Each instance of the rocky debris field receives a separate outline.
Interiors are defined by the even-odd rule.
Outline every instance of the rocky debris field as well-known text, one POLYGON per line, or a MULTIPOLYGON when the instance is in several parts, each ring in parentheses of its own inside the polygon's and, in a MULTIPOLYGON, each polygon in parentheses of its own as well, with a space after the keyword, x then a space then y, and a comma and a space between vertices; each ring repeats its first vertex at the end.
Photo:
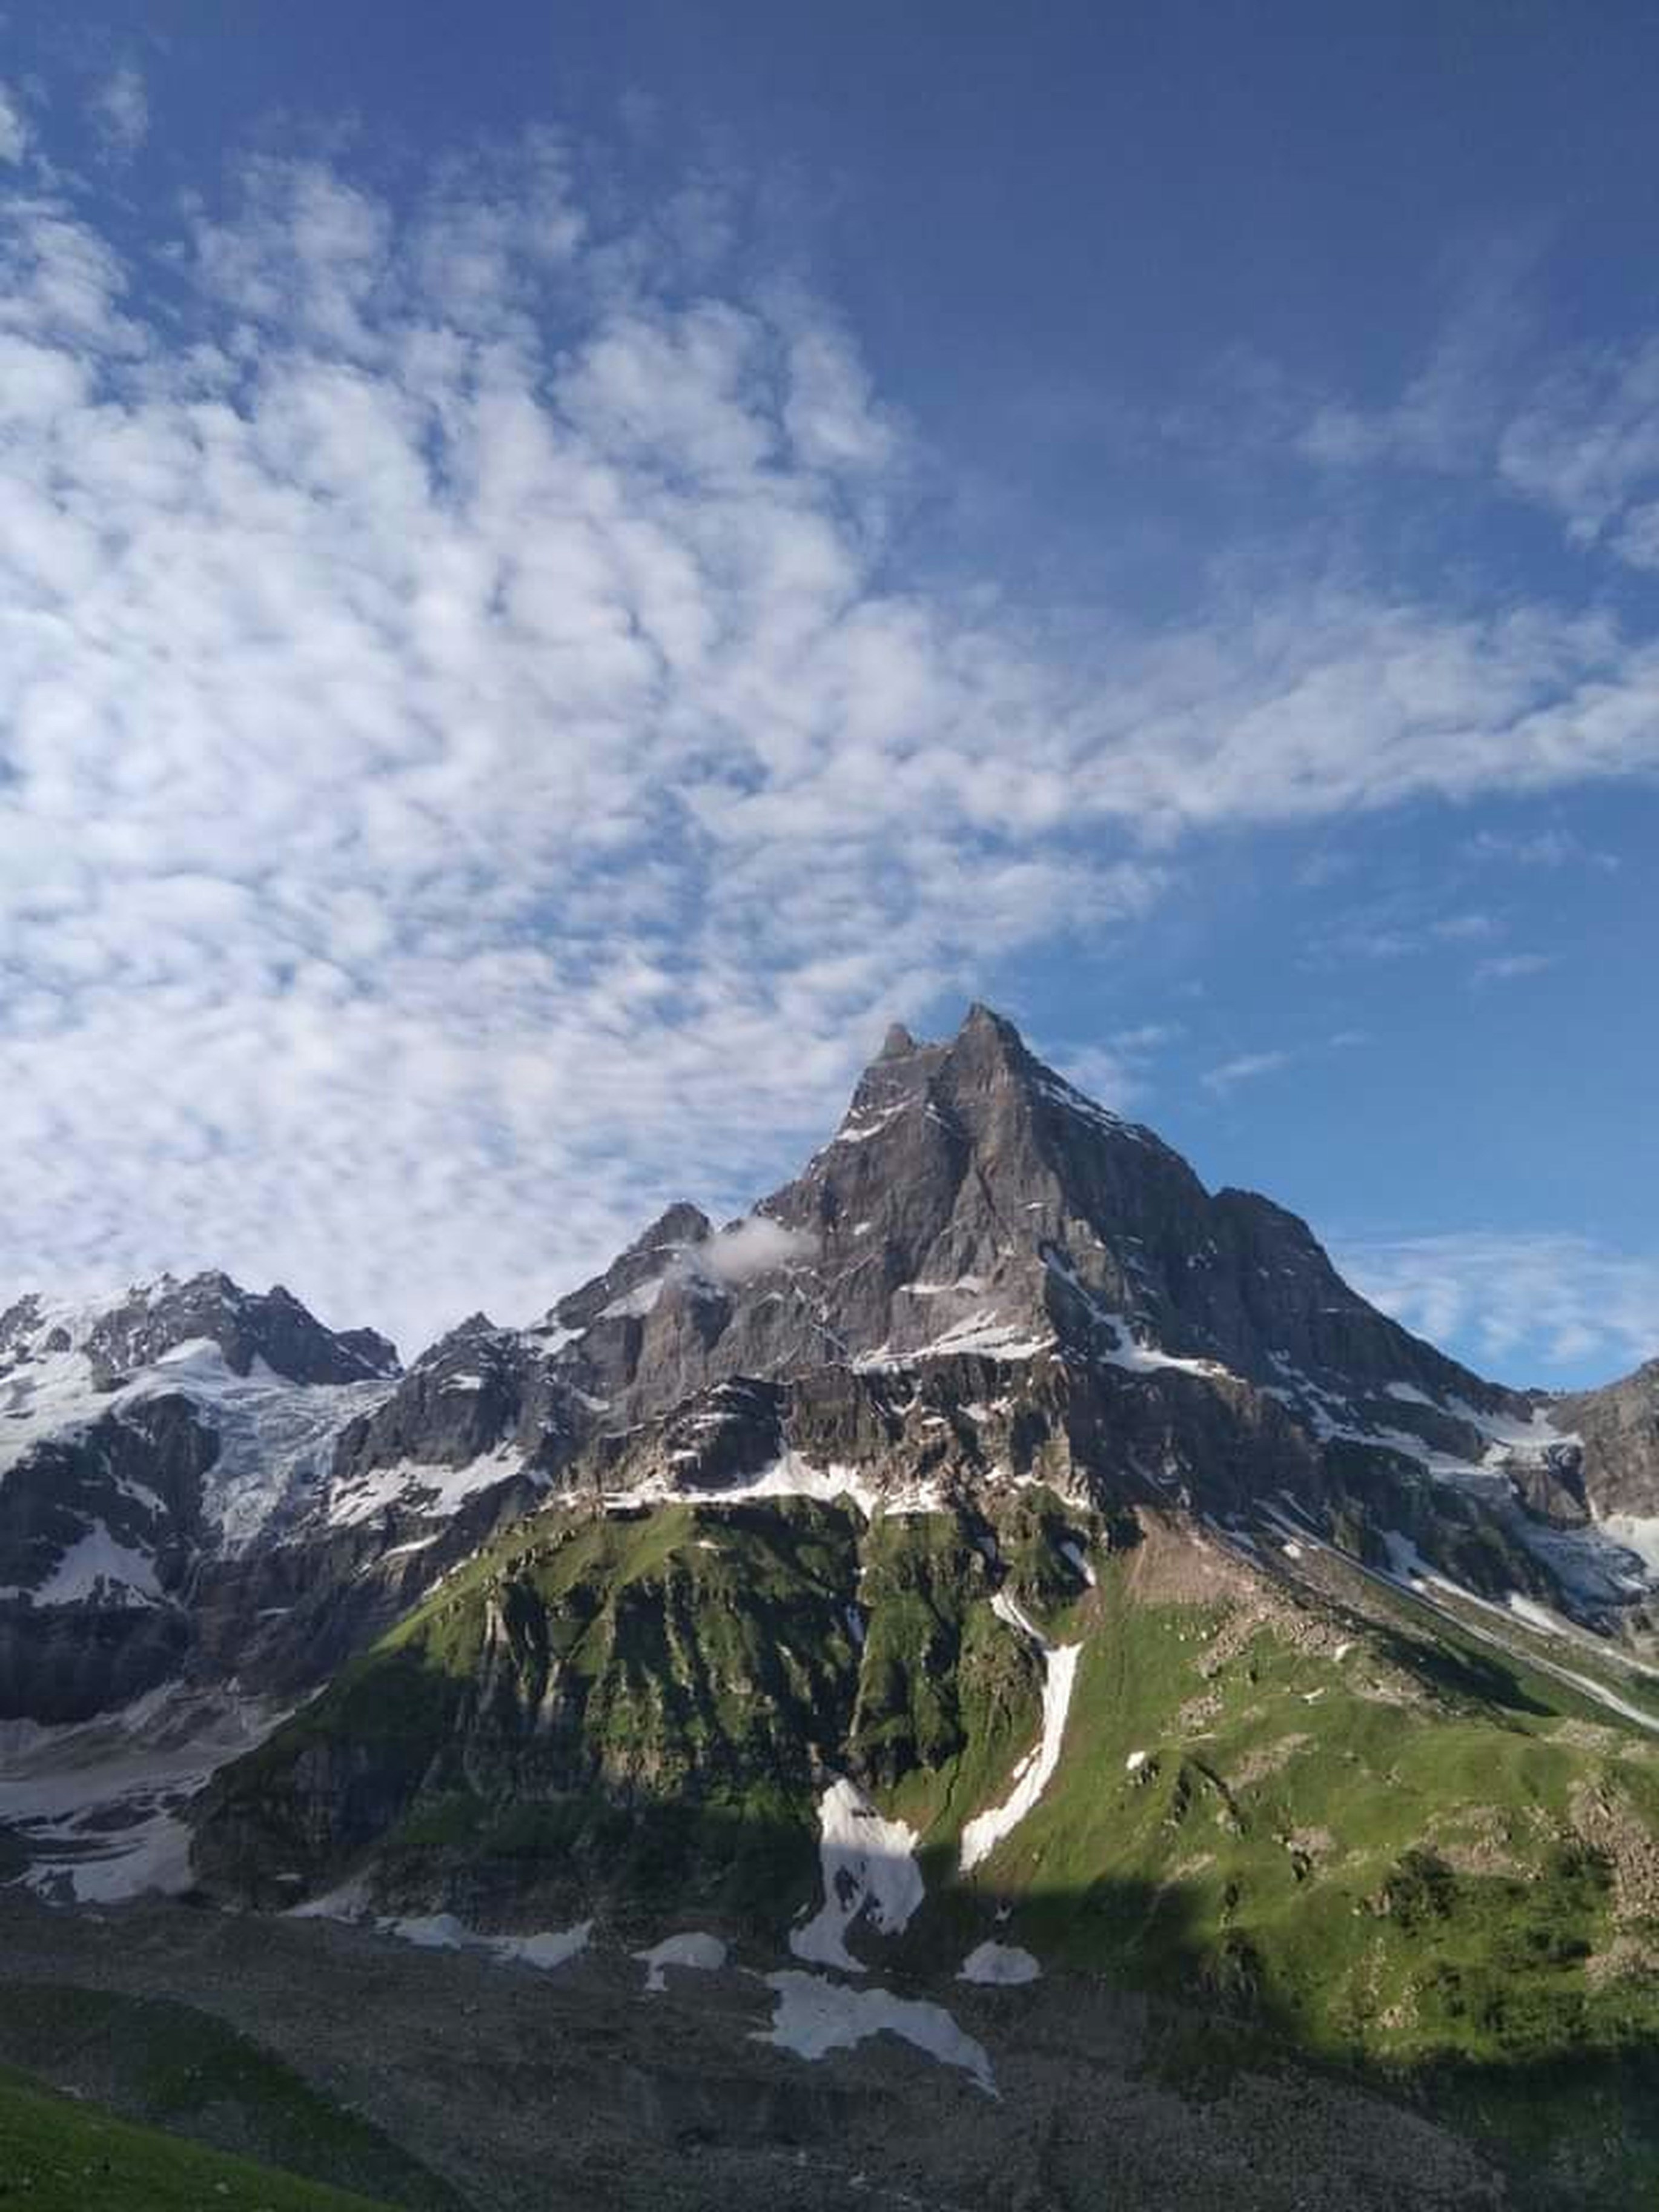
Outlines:
MULTIPOLYGON (((667 1971, 661 1993, 647 1992, 647 1967, 603 1941, 552 1972, 406 1943, 355 1927, 155 1904, 95 1914, 53 1912, 15 1890, 0 1892, 0 2060, 28 2056, 32 1997, 65 1986, 191 2006, 252 2038, 330 2100, 404 2148, 441 2187, 419 2199, 502 2212, 726 2206, 731 2212, 855 2204, 939 2211, 1163 2212, 1291 2212, 1293 2207, 1340 2205, 1355 2212, 1471 2212, 1510 2203, 1499 2178, 1448 2133, 1358 2089, 1290 2071, 1207 2070, 1188 2046, 1197 2027, 1080 1978, 1021 1987, 950 1988, 952 2014, 992 2054, 997 2094, 890 2036, 809 2062, 762 2041, 772 2013, 768 1992, 753 1972, 667 1971)), ((49 2077, 145 2118, 138 2065, 124 2089, 107 2063, 60 2055, 49 2077)), ((235 2113, 224 2112, 218 2131, 236 2139, 235 2113)))

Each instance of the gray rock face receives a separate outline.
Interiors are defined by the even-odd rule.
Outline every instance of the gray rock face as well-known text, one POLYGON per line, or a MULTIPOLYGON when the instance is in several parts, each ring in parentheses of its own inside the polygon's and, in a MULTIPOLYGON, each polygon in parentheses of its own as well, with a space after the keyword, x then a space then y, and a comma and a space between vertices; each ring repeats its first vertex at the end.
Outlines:
POLYGON ((1659 1359, 1655 1359, 1622 1380, 1601 1389, 1560 1397, 1553 1409, 1559 1425, 1576 1431, 1582 1439, 1583 1486, 1599 1516, 1626 1515, 1639 1518, 1659 1516, 1659 1359))
MULTIPOLYGON (((1304 1224, 1264 1199, 1233 1189, 1210 1195, 1185 1162, 1148 1130, 1097 1107, 1033 1056, 1008 1023, 978 1006, 949 1043, 921 1044, 896 1027, 860 1083, 841 1128, 797 1179, 761 1201, 750 1223, 715 1233, 696 1207, 672 1208, 602 1276, 557 1305, 543 1330, 495 1344, 490 1358, 510 1378, 482 1395, 461 1426, 422 1362, 359 1450, 441 1459, 512 1440, 555 1474, 594 1435, 647 1421, 729 1378, 797 1376, 829 1364, 890 1369, 957 1354, 1048 1357, 1138 1376, 1219 1370, 1276 1400, 1315 1437, 1370 1431, 1476 1465, 1493 1451, 1492 1425, 1518 1432, 1533 1421, 1536 1400, 1488 1384, 1380 1314, 1344 1284, 1304 1224)), ((1541 1503, 1567 1519, 1583 1516, 1571 1448, 1547 1443, 1524 1453, 1524 1479, 1541 1503)))
POLYGON ((506 1443, 521 1440, 528 1451, 541 1435, 533 1409, 551 1388, 546 1363, 526 1333, 499 1328, 481 1314, 466 1320, 422 1356, 381 1407, 351 1424, 341 1437, 335 1464, 338 1474, 347 1482, 407 1458, 437 1466, 461 1467, 506 1443))

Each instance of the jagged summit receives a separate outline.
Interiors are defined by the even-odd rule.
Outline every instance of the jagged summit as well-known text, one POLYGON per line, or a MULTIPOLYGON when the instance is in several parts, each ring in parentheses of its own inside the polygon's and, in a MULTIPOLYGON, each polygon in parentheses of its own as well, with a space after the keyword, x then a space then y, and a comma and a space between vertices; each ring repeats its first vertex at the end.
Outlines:
MULTIPOLYGON (((1548 1427, 1533 1399, 1487 1384, 1380 1314, 1341 1280, 1307 1224, 1264 1198, 1236 1189, 1210 1193, 1184 1159, 1149 1130, 1093 1103, 1030 1050, 1012 1021, 976 1002, 950 1039, 924 1042, 895 1024, 860 1078, 838 1130, 796 1177, 762 1199, 748 1223, 718 1231, 695 1206, 670 1207, 597 1277, 559 1301, 538 1328, 495 1336, 486 1352, 452 1335, 343 1449, 359 1480, 390 1458, 455 1466, 466 1455, 512 1449, 556 1486, 593 1455, 664 1468, 674 1485, 763 1455, 775 1445, 778 1408, 809 1390, 879 1391, 883 1376, 960 1376, 945 1392, 982 1393, 987 1366, 1054 1400, 1042 1422, 1064 1427, 1066 1459, 1083 1470, 1128 1450, 1179 1485, 1231 1501, 1276 1472, 1317 1492, 1331 1451, 1357 1449, 1405 1472, 1460 1465, 1479 1481, 1496 1459, 1515 1466, 1530 1498, 1570 1522, 1586 1511, 1571 1442, 1548 1427), (741 1446, 732 1438, 752 1419, 761 1425, 741 1446)), ((989 1446, 961 1464, 989 1466, 989 1446)))
POLYGON ((94 1387, 104 1391, 198 1340, 216 1345, 233 1374, 246 1377, 259 1360, 275 1375, 301 1383, 339 1383, 392 1377, 398 1370, 397 1349, 391 1340, 370 1328, 331 1331, 281 1284, 263 1293, 249 1291, 222 1270, 206 1270, 183 1279, 169 1272, 108 1297, 64 1303, 30 1292, 0 1312, 0 1371, 27 1358, 77 1353, 89 1363, 94 1387))

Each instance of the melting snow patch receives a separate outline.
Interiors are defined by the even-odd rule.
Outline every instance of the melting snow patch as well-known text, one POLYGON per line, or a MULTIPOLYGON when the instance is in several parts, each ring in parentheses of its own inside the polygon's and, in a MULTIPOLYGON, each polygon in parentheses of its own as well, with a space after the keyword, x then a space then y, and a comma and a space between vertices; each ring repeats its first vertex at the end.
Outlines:
POLYGON ((1510 1592, 1508 1598, 1509 1610, 1524 1623, 1553 1636, 1559 1636, 1568 1632, 1560 1620, 1546 1607, 1518 1593, 1510 1592))
POLYGON ((524 1471, 524 1455, 508 1443, 459 1467, 406 1460, 371 1470, 330 1491, 326 1518, 334 1525, 349 1526, 367 1522, 381 1511, 397 1506, 426 1517, 450 1516, 471 1496, 494 1485, 505 1482, 524 1471))
POLYGON ((1009 1986, 1028 1984, 1039 1978, 1042 1972, 1038 1960, 1023 1948, 988 1941, 976 1947, 965 1960, 957 1976, 957 1980, 982 1985, 1009 1986))
POLYGON ((1048 1642, 1005 1589, 998 1591, 990 1602, 999 1616, 1027 1637, 1042 1657, 1045 1668, 1041 1735, 1038 1746, 1015 1770, 1013 1791, 1002 1804, 978 1814, 966 1824, 961 1836, 960 1863, 963 1873, 970 1870, 989 1855, 1037 1803, 1059 1763, 1081 1645, 1055 1646, 1048 1642))
POLYGON ((714 1972, 722 1969, 726 1962, 727 1948, 724 1942, 713 1935, 693 1931, 670 1936, 649 1949, 637 1952, 632 1955, 648 1968, 645 1987, 647 1992, 660 1992, 666 1989, 665 1970, 671 1966, 695 1971, 714 1972))
POLYGON ((145 1606, 161 1601, 162 1595, 149 1555, 115 1541, 103 1521, 94 1521, 88 1531, 64 1553, 52 1573, 33 1593, 36 1606, 57 1606, 93 1601, 116 1607, 145 1606))
POLYGON ((488 1956, 505 1963, 517 1963, 546 1971, 564 1964, 587 1948, 593 1923, 590 1919, 568 1930, 487 1936, 472 1930, 451 1913, 380 1919, 374 1923, 377 1931, 422 1948, 465 1951, 488 1956))
POLYGON ((289 1909, 284 1917, 300 1919, 325 1919, 350 1923, 368 1917, 371 1908, 367 1879, 357 1875, 331 1891, 289 1909))
POLYGON ((72 1823, 38 1830, 31 1839, 38 1847, 66 1846, 76 1855, 60 1859, 42 1858, 24 1876, 25 1885, 49 1900, 71 1894, 76 1903, 101 1905, 127 1901, 148 1894, 179 1895, 189 1888, 192 1879, 189 1861, 191 1832, 185 1823, 167 1811, 157 1811, 123 1830, 101 1837, 94 1827, 72 1823))
POLYGON ((427 1916, 386 1919, 379 1923, 380 1931, 421 1948, 451 1949, 465 1948, 470 1939, 470 1932, 453 1914, 443 1913, 427 1916))
POLYGON ((945 2008, 931 2002, 903 1999, 881 1989, 854 1989, 799 1970, 787 1970, 766 1977, 767 1984, 779 2000, 771 2027, 754 2036, 811 2061, 885 2033, 896 2035, 943 2063, 966 2071, 985 2094, 997 2094, 988 2057, 981 2045, 963 2033, 945 2008))
POLYGON ((1140 1771, 1147 1763, 1148 1753, 1144 1750, 1137 1749, 1129 1753, 1125 1762, 1126 1771, 1132 1774, 1140 1771))
POLYGON ((901 1932, 924 1899, 924 1884, 914 1856, 918 1833, 902 1821, 884 1820, 861 1790, 849 1780, 838 1779, 823 1793, 819 1808, 824 1904, 808 1923, 791 1932, 788 1947, 796 1957, 856 1974, 866 1970, 846 1948, 845 1937, 857 1920, 866 1914, 872 1927, 889 1935, 901 1932))
POLYGON ((564 1931, 543 1931, 524 1936, 501 1936, 482 1939, 486 1948, 495 1958, 545 1970, 562 1965, 587 1948, 593 1923, 590 1919, 564 1931))
POLYGON ((1097 1587, 1097 1577, 1080 1546, 1072 1539, 1061 1540, 1058 1549, 1090 1588, 1097 1587))

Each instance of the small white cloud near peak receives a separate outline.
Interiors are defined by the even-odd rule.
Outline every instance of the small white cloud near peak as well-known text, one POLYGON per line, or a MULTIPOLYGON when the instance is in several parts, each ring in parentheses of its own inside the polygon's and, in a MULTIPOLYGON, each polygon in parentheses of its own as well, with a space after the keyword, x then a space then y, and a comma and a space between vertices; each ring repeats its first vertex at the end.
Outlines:
POLYGON ((817 1247, 811 1236, 760 1215, 752 1215, 725 1229, 687 1255, 694 1267, 724 1284, 737 1285, 775 1268, 813 1258, 817 1247))
POLYGON ((143 73, 131 62, 124 62, 96 86, 88 104, 90 119, 107 149, 121 157, 130 156, 143 143, 149 134, 150 116, 147 88, 143 73))

